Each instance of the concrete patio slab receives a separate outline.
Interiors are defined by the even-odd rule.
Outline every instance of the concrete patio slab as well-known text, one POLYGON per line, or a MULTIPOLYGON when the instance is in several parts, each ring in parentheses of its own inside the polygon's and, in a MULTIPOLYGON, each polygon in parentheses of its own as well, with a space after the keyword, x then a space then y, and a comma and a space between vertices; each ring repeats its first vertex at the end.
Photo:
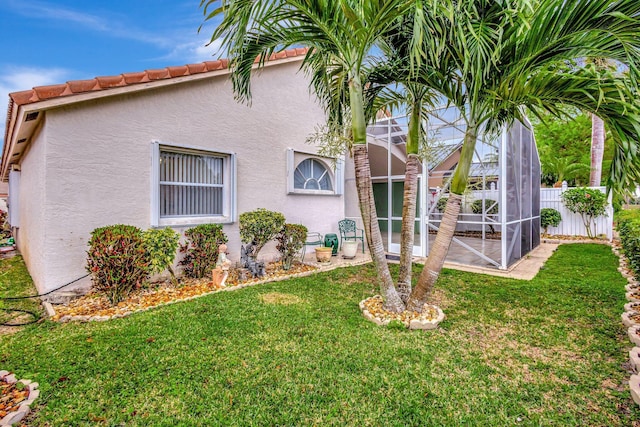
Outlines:
MULTIPOLYGON (((542 243, 524 257, 515 263, 507 270, 501 270, 494 268, 482 267, 464 264, 449 262, 445 262, 444 267, 464 271, 501 277, 523 280, 532 280, 537 274, 541 268, 557 248, 560 244, 552 243, 542 243)), ((425 259, 422 259, 423 264, 425 259)))
MULTIPOLYGON (((540 269, 557 248, 560 244, 550 243, 541 243, 540 245, 523 258, 506 270, 500 270, 496 268, 488 267, 482 267, 447 261, 443 267, 457 270, 508 278, 512 278, 522 280, 532 280, 536 275, 540 269)), ((364 254, 359 252, 355 259, 344 259, 339 251, 338 256, 333 256, 330 264, 321 264, 316 262, 314 253, 307 253, 305 257, 305 262, 319 267, 323 270, 328 270, 343 266, 363 264, 372 261, 368 253, 364 254)), ((413 262, 425 264, 426 258, 415 257, 413 262)), ((390 258, 389 262, 399 262, 390 258)))

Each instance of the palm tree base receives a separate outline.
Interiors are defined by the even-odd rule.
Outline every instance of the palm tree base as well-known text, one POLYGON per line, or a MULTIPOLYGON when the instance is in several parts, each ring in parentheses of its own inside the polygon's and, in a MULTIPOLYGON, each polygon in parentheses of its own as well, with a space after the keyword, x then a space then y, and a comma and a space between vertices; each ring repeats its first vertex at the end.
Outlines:
POLYGON ((359 306, 365 318, 370 321, 380 326, 397 325, 399 327, 403 326, 409 329, 416 330, 427 330, 436 329, 441 322, 445 319, 445 314, 439 307, 432 305, 424 304, 421 312, 405 310, 399 313, 391 311, 385 310, 383 306, 383 298, 379 295, 375 295, 360 302, 359 306))

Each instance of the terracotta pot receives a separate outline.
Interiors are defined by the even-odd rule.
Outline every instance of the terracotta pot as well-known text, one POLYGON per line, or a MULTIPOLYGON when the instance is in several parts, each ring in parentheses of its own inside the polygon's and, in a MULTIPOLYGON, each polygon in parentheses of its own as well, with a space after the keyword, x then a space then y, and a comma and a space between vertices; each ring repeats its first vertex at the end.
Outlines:
POLYGON ((317 262, 322 263, 330 263, 332 254, 332 248, 330 247, 319 247, 315 249, 316 253, 316 256, 317 262))
POLYGON ((358 248, 358 241, 353 241, 349 240, 351 241, 344 241, 342 245, 342 249, 343 255, 346 258, 355 258, 358 248))

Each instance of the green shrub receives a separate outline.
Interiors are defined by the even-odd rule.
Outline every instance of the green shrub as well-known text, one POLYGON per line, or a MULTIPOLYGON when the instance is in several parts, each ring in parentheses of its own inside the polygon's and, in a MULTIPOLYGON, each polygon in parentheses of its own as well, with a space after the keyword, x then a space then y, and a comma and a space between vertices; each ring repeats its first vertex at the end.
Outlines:
POLYGON ((253 252, 249 255, 256 259, 258 254, 265 244, 274 238, 278 232, 282 229, 285 222, 285 217, 280 213, 267 210, 263 208, 259 208, 253 211, 242 213, 239 218, 239 225, 240 235, 242 243, 251 243, 254 245, 253 252))
POLYGON ((175 274, 172 268, 179 242, 179 233, 168 227, 163 229, 151 229, 144 231, 143 238, 145 246, 150 258, 151 273, 160 273, 168 269, 173 281, 177 282, 175 274))
POLYGON ((224 233, 220 224, 202 224, 185 231, 186 243, 180 245, 180 252, 184 254, 184 258, 178 263, 183 267, 183 271, 186 276, 192 278, 201 278, 209 274, 215 268, 218 257, 218 246, 228 241, 227 237, 224 233))
POLYGON ((630 266, 637 277, 640 273, 640 210, 633 209, 635 210, 624 210, 619 212, 617 220, 617 229, 625 256, 628 258, 630 266))
POLYGON ((283 269, 289 270, 292 264, 292 263, 304 244, 308 230, 304 225, 298 224, 284 224, 282 230, 276 235, 276 239, 278 242, 277 248, 280 253, 283 265, 283 269))
POLYGON ((93 288, 99 292, 104 293, 111 303, 116 304, 122 300, 133 290, 141 285, 148 277, 150 270, 150 262, 149 255, 145 248, 141 230, 135 226, 125 225, 113 225, 95 229, 91 234, 87 262, 87 270, 91 275, 93 283, 93 288))
POLYGON ((593 232, 592 227, 596 218, 600 216, 606 215, 607 198, 604 193, 596 189, 582 187, 567 190, 561 194, 561 198, 569 211, 580 214, 582 218, 589 238, 593 238, 593 232))
POLYGON ((541 221, 541 225, 544 230, 544 234, 547 234, 547 230, 549 226, 556 227, 559 225, 562 219, 560 212, 552 208, 542 208, 540 212, 541 221))
POLYGON ((437 201, 436 206, 436 208, 439 212, 444 213, 446 206, 446 205, 448 201, 448 197, 442 197, 437 201))
MULTIPOLYGON (((485 199, 484 204, 487 209, 486 213, 491 215, 498 214, 499 210, 498 204, 495 200, 489 199, 485 199)), ((474 214, 482 214, 483 210, 483 199, 476 199, 471 205, 471 209, 474 214)))

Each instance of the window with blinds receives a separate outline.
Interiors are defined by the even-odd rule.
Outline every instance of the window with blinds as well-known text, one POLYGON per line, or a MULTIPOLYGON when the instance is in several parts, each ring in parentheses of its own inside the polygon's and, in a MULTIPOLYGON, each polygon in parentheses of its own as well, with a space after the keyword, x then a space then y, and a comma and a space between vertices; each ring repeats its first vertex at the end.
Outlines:
POLYGON ((161 150, 159 158, 159 196, 160 218, 199 216, 220 216, 224 214, 225 186, 225 158, 220 156, 174 151, 161 150))

